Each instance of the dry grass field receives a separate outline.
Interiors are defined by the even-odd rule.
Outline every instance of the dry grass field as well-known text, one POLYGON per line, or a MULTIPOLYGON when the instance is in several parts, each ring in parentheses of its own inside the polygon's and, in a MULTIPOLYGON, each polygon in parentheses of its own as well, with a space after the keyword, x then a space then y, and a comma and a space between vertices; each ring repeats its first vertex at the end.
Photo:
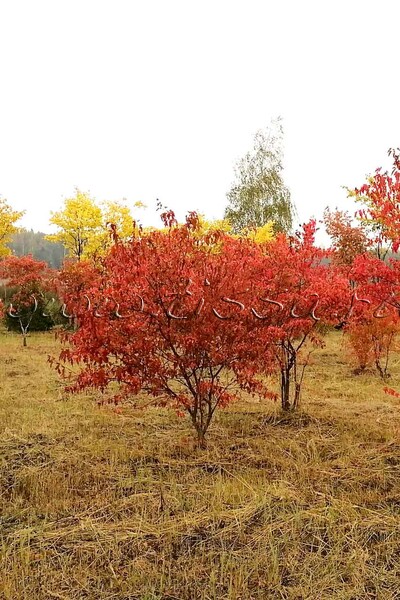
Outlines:
MULTIPOLYGON (((340 332, 328 335, 326 348, 316 351, 304 385, 302 413, 284 419, 274 403, 243 402, 219 414, 209 432, 207 450, 194 449, 189 422, 163 409, 135 410, 127 406, 118 414, 110 407, 98 408, 94 396, 66 397, 55 373, 48 367, 47 356, 58 352, 53 334, 32 335, 25 350, 19 336, 0 331, 0 600, 135 600, 248 600, 252 599, 379 600, 400 599, 400 400, 383 394, 381 381, 372 373, 355 376, 346 359, 340 332)), ((394 356, 391 385, 400 387, 400 359, 394 356)))

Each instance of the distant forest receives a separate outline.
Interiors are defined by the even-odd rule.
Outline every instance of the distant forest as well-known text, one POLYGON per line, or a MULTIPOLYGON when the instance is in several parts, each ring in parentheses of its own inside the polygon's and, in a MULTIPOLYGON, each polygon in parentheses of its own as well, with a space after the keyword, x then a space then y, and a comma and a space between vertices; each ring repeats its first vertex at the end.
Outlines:
POLYGON ((62 243, 55 243, 45 239, 45 233, 25 229, 21 229, 14 234, 12 240, 8 245, 11 250, 13 255, 20 256, 31 254, 35 259, 47 262, 53 268, 59 269, 67 253, 62 243))

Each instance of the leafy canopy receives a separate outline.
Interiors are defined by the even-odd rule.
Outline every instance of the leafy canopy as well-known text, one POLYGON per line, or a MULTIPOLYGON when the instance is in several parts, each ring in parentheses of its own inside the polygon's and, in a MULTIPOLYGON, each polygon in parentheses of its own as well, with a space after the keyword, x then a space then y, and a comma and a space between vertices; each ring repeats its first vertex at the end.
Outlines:
POLYGON ((388 154, 393 158, 393 165, 391 174, 387 171, 383 172, 381 168, 376 169, 375 174, 367 177, 367 182, 358 188, 348 190, 349 195, 365 206, 356 213, 365 228, 372 237, 376 253, 379 258, 384 258, 390 247, 396 253, 400 246, 400 149, 389 149, 388 154))
POLYGON ((270 127, 264 131, 260 130, 255 135, 253 149, 247 153, 237 164, 235 168, 236 179, 227 195, 228 205, 225 211, 225 217, 231 222, 234 232, 239 232, 248 227, 259 227, 264 225, 269 221, 273 221, 275 230, 281 232, 289 232, 292 226, 295 209, 290 197, 290 193, 283 180, 282 173, 283 168, 282 163, 283 156, 282 145, 283 131, 280 119, 273 120, 270 127))
POLYGON ((102 214, 100 209, 89 195, 77 189, 75 196, 65 200, 63 210, 51 213, 50 223, 56 226, 59 231, 46 237, 51 241, 60 242, 67 248, 69 255, 80 260, 85 254, 88 247, 95 237, 100 234, 102 223, 102 214))
MULTIPOLYGON (((250 288, 250 271, 244 270, 249 242, 217 231, 208 232, 201 236, 195 233, 201 226, 194 213, 189 214, 186 225, 176 225, 172 213, 165 213, 164 224, 171 223, 168 231, 156 230, 134 237, 125 243, 118 240, 103 260, 97 275, 89 264, 83 278, 70 272, 63 278, 67 284, 63 296, 68 306, 77 316, 80 326, 68 339, 69 343, 62 356, 63 360, 82 363, 75 388, 96 387, 104 391, 119 384, 121 396, 135 394, 142 390, 153 396, 158 404, 169 405, 189 414, 201 445, 216 408, 224 406, 235 398, 239 389, 266 394, 267 389, 255 376, 267 368, 268 363, 256 344, 251 343, 248 328, 249 315, 245 318, 237 318, 250 288), (222 244, 219 252, 213 250, 218 240, 222 244), (239 292, 240 302, 232 301, 239 292), (91 301, 88 307, 85 297, 91 301)), ((86 261, 81 261, 75 268, 83 266, 86 261)))
MULTIPOLYGON (((122 202, 116 201, 105 201, 99 206, 88 194, 77 189, 74 197, 65 199, 63 210, 53 213, 49 222, 58 227, 57 233, 46 236, 49 240, 63 243, 69 252, 69 256, 77 259, 88 258, 103 255, 111 245, 110 225, 113 225, 121 239, 126 239, 133 235, 135 228, 134 220, 129 207, 122 202)), ((142 203, 136 203, 135 207, 142 207, 142 203)))
POLYGON ((183 226, 178 225, 172 210, 162 215, 166 229, 143 232, 125 242, 118 239, 100 262, 84 261, 70 265, 62 274, 64 301, 79 323, 78 330, 66 334, 67 346, 62 353, 58 367, 61 373, 66 372, 66 363, 78 363, 82 366, 71 389, 99 388, 106 397, 117 400, 129 395, 131 402, 141 390, 154 397, 154 403, 171 406, 189 414, 201 445, 215 411, 239 397, 241 390, 265 397, 271 397, 264 375, 278 371, 280 375, 282 407, 286 410, 297 407, 307 356, 300 369, 299 357, 305 348, 321 343, 315 332, 317 322, 337 322, 336 312, 349 304, 347 279, 321 261, 326 254, 314 245, 315 222, 309 222, 295 238, 280 234, 271 241, 261 244, 247 236, 232 235, 209 227, 194 213, 189 213, 183 226))
POLYGON ((23 215, 25 211, 14 211, 5 199, 0 198, 0 257, 9 255, 11 252, 7 245, 11 239, 12 235, 19 229, 14 225, 23 215))
POLYGON ((53 290, 54 273, 44 261, 37 261, 30 255, 20 257, 10 256, 0 262, 0 279, 4 280, 11 295, 8 299, 9 304, 6 316, 7 327, 13 328, 18 327, 23 334, 24 346, 26 346, 26 336, 29 329, 44 330, 48 329, 54 324, 52 318, 47 312, 47 302, 46 294, 53 290))

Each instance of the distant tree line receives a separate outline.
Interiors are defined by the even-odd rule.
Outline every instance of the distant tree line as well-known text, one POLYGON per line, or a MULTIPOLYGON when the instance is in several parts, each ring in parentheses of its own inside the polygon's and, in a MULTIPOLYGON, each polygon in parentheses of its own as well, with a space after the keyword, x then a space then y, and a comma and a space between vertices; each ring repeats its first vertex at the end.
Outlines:
POLYGON ((66 250, 63 244, 59 242, 54 242, 46 239, 46 234, 41 232, 36 232, 22 228, 17 232, 13 234, 11 240, 8 245, 13 255, 19 257, 31 254, 36 260, 46 262, 51 268, 60 269, 66 254, 66 250))

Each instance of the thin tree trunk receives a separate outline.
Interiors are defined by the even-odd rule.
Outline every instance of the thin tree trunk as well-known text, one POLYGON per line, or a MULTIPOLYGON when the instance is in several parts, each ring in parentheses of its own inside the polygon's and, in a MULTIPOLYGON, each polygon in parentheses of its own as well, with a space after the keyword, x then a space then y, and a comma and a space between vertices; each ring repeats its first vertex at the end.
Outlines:
POLYGON ((282 410, 287 411, 291 409, 290 402, 290 371, 286 368, 281 370, 281 404, 282 410))

